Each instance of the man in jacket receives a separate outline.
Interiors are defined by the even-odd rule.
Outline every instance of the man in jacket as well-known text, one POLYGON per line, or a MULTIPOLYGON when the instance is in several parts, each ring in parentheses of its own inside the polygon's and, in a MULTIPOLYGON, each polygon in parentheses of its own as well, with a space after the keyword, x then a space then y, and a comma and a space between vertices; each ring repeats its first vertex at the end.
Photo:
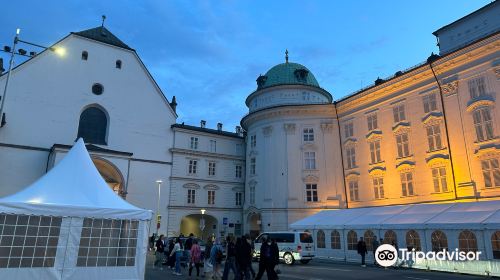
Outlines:
POLYGON ((367 252, 367 249, 365 241, 364 242, 363 237, 360 237, 360 238, 357 244, 357 251, 361 256, 362 262, 361 266, 364 267, 366 267, 365 260, 365 256, 367 252))
POLYGON ((155 268, 159 263, 160 267, 161 267, 163 261, 164 249, 164 242, 163 244, 164 235, 160 235, 158 240, 156 242, 156 256, 154 264, 155 268))

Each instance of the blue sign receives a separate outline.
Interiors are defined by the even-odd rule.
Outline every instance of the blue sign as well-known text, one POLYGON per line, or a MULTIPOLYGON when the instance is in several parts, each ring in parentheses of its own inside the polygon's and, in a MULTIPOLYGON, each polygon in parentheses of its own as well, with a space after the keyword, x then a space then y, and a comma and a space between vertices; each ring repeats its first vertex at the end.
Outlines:
POLYGON ((228 223, 228 219, 229 218, 225 217, 223 219, 223 225, 227 225, 228 223))

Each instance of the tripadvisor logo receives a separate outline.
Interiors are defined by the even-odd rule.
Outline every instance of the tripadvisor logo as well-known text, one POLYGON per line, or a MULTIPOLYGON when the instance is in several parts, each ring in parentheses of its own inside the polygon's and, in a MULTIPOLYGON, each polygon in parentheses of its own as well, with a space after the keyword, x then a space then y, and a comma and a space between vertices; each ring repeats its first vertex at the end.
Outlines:
MULTIPOLYGON (((429 252, 417 251, 413 248, 410 252, 408 249, 399 249, 401 258, 402 261, 411 260, 417 261, 422 260, 438 260, 442 261, 446 260, 453 261, 469 261, 478 260, 482 252, 471 252, 473 251, 466 252, 455 249, 455 251, 448 251, 444 249, 440 251, 436 252, 429 252)), ((379 246, 375 252, 375 258, 378 264, 384 267, 394 266, 398 260, 398 252, 394 246, 388 244, 384 244, 379 246)))

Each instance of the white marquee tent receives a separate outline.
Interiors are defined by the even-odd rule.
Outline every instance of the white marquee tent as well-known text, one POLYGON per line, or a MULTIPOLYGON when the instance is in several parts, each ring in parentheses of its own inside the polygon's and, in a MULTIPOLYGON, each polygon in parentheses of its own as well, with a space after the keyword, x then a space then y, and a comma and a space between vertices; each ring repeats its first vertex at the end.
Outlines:
POLYGON ((148 225, 152 215, 151 211, 138 208, 128 203, 112 191, 96 169, 81 138, 61 161, 45 175, 30 186, 15 194, 0 199, 0 279, 143 279, 145 271, 145 260, 147 252, 148 225))

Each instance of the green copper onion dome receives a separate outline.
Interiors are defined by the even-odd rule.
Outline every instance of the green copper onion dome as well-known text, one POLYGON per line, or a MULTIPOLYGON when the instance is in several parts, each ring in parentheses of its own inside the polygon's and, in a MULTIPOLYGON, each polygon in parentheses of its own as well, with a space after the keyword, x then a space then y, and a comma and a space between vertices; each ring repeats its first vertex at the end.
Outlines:
POLYGON ((285 63, 279 64, 273 67, 263 76, 259 76, 257 80, 258 90, 273 86, 282 85, 306 85, 316 87, 320 87, 316 79, 312 73, 304 66, 297 63, 287 62, 285 63))

